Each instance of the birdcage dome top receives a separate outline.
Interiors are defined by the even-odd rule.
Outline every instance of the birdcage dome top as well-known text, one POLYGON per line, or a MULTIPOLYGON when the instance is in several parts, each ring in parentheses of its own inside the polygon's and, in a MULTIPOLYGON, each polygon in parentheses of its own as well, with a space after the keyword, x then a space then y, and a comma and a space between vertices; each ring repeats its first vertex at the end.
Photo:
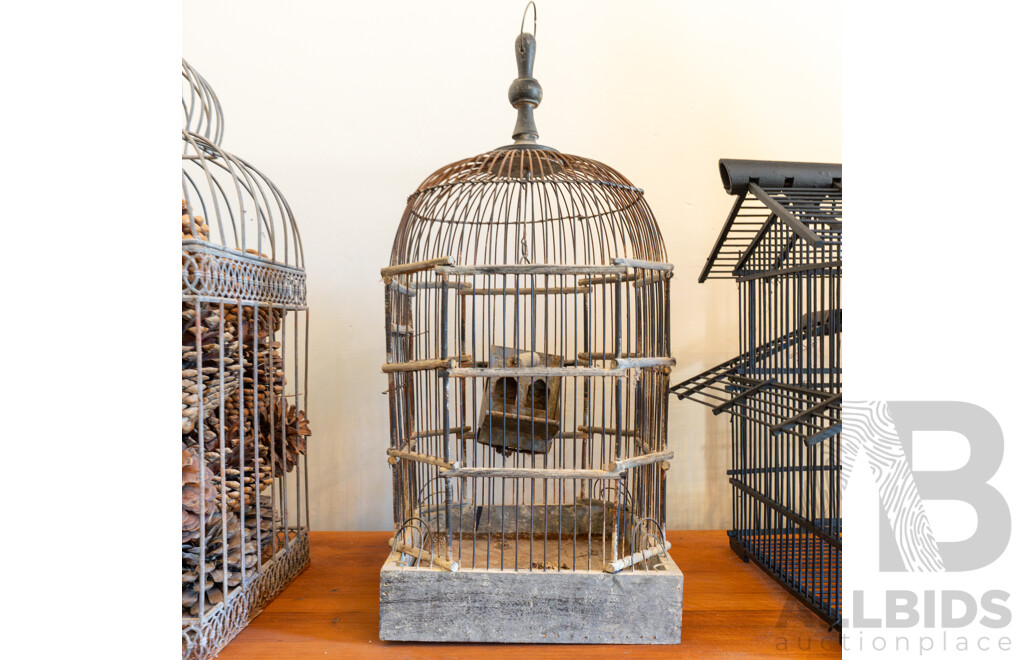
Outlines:
POLYGON ((449 256, 461 264, 608 264, 614 257, 665 261, 665 252, 660 230, 641 190, 616 170, 600 162, 535 145, 511 145, 449 164, 427 177, 410 197, 396 238, 392 256, 392 264, 449 256))

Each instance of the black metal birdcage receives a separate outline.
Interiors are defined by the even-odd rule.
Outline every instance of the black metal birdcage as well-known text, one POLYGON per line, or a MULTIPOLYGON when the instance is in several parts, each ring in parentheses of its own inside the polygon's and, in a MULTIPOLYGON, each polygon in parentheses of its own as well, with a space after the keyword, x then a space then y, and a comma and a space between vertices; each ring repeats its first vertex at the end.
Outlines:
POLYGON ((699 279, 735 279, 739 292, 739 356, 670 388, 676 395, 711 407, 714 414, 727 413, 732 417, 732 465, 728 474, 733 490, 733 525, 729 533, 730 545, 739 556, 758 565, 833 627, 841 620, 841 378, 842 166, 831 164, 722 160, 719 167, 725 189, 737 198, 699 279))

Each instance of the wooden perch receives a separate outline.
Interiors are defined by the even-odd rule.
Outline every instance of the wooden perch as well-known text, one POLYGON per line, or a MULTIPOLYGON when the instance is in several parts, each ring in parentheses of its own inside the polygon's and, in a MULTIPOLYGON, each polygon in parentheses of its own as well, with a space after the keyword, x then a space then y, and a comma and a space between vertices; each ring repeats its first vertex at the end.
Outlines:
MULTIPOLYGON (((422 438, 443 436, 444 432, 443 429, 433 429, 429 430, 413 432, 412 437, 414 438, 422 438)), ((451 435, 458 436, 464 436, 470 434, 473 429, 469 426, 464 426, 462 427, 452 427, 449 431, 451 435)))
POLYGON ((460 358, 453 357, 444 359, 419 360, 395 363, 386 363, 382 365, 382 372, 386 373, 405 372, 445 369, 451 369, 462 363, 468 362, 472 362, 472 356, 463 354, 460 358))
POLYGON ((671 271, 675 268, 672 264, 661 262, 622 258, 613 258, 612 263, 616 265, 629 267, 638 269, 664 271, 671 271))
MULTIPOLYGON (((600 427, 585 425, 579 425, 576 431, 589 435, 595 435, 616 436, 620 430, 610 427, 600 427)), ((627 429, 622 429, 622 437, 635 437, 637 434, 637 430, 627 429)))
POLYGON ((604 571, 608 573, 616 573, 639 562, 659 554, 666 553, 671 548, 671 544, 665 540, 664 545, 659 544, 640 552, 636 552, 626 557, 616 560, 605 565, 604 571))
POLYGON ((674 458, 674 452, 670 451, 663 451, 638 456, 627 459, 621 459, 606 464, 605 470, 609 472, 621 472, 625 470, 649 464, 663 461, 667 461, 674 458))
POLYGON ((427 561, 437 566, 443 570, 451 572, 458 572, 460 568, 458 562, 454 561, 449 562, 448 560, 408 545, 400 541, 396 542, 394 538, 389 538, 388 544, 396 551, 403 554, 409 555, 421 561, 427 561))
POLYGON ((610 360, 614 367, 620 369, 649 368, 664 367, 670 367, 675 366, 676 362, 674 357, 635 357, 631 358, 623 357, 610 360))
POLYGON ((415 461, 426 464, 434 465, 446 470, 456 469, 461 466, 459 462, 448 462, 438 457, 408 450, 393 449, 389 448, 386 454, 391 457, 415 461))

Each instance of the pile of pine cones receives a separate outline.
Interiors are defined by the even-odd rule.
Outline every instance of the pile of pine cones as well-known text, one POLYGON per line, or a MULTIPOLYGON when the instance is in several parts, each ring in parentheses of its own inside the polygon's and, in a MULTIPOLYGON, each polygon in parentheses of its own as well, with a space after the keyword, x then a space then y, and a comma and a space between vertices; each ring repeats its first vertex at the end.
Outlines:
POLYGON ((208 610, 224 600, 226 589, 230 590, 242 584, 244 567, 246 581, 254 576, 258 561, 258 554, 262 549, 264 561, 268 558, 272 547, 272 513, 269 498, 261 498, 261 518, 259 522, 260 534, 256 534, 256 520, 254 515, 246 516, 244 527, 238 514, 230 510, 224 518, 219 510, 215 510, 209 518, 206 527, 205 558, 202 557, 201 545, 196 543, 183 544, 182 587, 182 616, 200 616, 200 591, 205 594, 205 609, 208 610))
POLYGON ((208 304, 202 305, 201 317, 197 325, 195 305, 182 304, 182 434, 189 434, 194 430, 198 422, 200 411, 200 380, 202 384, 202 406, 205 417, 218 409, 223 395, 230 397, 238 388, 238 372, 242 367, 238 363, 239 343, 233 332, 234 324, 226 321, 222 330, 217 306, 208 304), (224 367, 223 383, 220 374, 220 364, 224 367))
MULTIPOLYGON (((305 451, 310 433, 305 413, 285 401, 285 375, 280 342, 273 340, 283 322, 283 312, 269 307, 182 301, 182 578, 183 616, 197 616, 200 608, 200 583, 204 582, 206 610, 225 599, 224 589, 240 585, 243 565, 247 576, 258 561, 257 553, 271 551, 273 509, 268 497, 261 495, 275 479, 292 470, 305 451), (205 563, 200 567, 200 558, 205 544, 205 563), (257 532, 257 505, 260 509, 259 536, 257 532), (263 548, 256 549, 258 536, 263 548)), ((184 200, 182 206, 182 238, 209 240, 210 228, 202 218, 192 214, 184 200)), ((189 262, 189 268, 202 268, 202 260, 189 262)))
POLYGON ((189 210, 187 201, 182 199, 182 239, 192 239, 197 238, 200 240, 208 241, 210 228, 202 216, 191 214, 189 210), (195 234, 192 229, 193 222, 195 226, 195 234))

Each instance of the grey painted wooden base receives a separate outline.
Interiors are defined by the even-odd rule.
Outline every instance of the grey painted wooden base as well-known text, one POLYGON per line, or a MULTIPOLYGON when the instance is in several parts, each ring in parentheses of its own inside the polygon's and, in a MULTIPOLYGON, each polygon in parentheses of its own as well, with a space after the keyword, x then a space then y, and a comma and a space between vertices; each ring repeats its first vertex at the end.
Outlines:
POLYGON ((455 642, 679 644, 681 632, 683 574, 669 556, 664 562, 664 570, 626 571, 615 574, 592 571, 558 571, 465 570, 453 573, 430 568, 401 568, 395 563, 399 555, 392 554, 381 569, 379 635, 382 640, 455 642))

